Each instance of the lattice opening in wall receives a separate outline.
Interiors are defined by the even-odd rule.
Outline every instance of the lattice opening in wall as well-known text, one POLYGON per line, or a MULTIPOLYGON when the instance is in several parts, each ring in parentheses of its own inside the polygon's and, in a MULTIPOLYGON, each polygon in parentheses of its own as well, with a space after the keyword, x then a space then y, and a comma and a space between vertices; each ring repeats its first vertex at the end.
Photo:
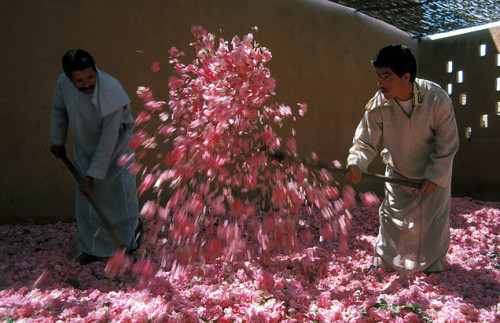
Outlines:
POLYGON ((488 115, 486 114, 481 116, 480 127, 483 128, 488 128, 488 115))
POLYGON ((496 107, 496 114, 499 115, 500 115, 500 102, 497 102, 496 107))
POLYGON ((457 83, 463 83, 463 70, 461 70, 457 72, 457 83))
POLYGON ((486 44, 481 44, 479 48, 479 55, 482 57, 486 56, 487 46, 486 44))
POLYGON ((496 80, 496 91, 500 91, 500 78, 499 76, 496 80))
POLYGON ((460 93, 459 97, 459 101, 460 105, 466 105, 467 101, 467 94, 465 93, 460 93))
POLYGON ((453 61, 448 61, 446 65, 446 72, 448 73, 452 73, 453 71, 453 61))
POLYGON ((447 91, 448 95, 451 95, 453 90, 453 86, 450 82, 448 85, 447 83, 447 91))
POLYGON ((467 139, 471 139, 471 132, 472 128, 470 127, 466 127, 465 130, 465 138, 467 139))
POLYGON ((496 65, 499 66, 500 66, 500 53, 498 53, 497 56, 497 60, 496 65))

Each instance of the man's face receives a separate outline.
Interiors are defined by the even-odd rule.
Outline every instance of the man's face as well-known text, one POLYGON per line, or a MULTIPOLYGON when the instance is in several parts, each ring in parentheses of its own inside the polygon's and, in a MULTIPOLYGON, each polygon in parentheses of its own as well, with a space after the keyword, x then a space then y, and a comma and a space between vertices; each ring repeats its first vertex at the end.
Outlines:
POLYGON ((81 71, 73 71, 70 79, 77 89, 82 92, 86 94, 92 93, 95 87, 96 82, 97 78, 97 73, 91 66, 81 71))
POLYGON ((379 78, 377 84, 386 99, 390 100, 396 98, 402 100, 407 100, 411 94, 410 73, 406 73, 401 77, 394 73, 390 67, 380 67, 376 68, 376 72, 379 78), (410 92, 408 93, 409 88, 410 92))

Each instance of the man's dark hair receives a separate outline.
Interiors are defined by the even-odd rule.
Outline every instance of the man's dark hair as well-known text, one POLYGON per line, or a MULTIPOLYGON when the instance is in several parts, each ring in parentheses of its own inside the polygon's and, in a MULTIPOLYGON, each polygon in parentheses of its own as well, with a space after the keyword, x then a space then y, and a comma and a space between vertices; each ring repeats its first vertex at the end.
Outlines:
POLYGON ((372 66, 376 68, 383 67, 389 67, 396 74, 401 77, 406 73, 410 73, 410 82, 414 82, 416 75, 416 60, 414 56, 409 48, 403 45, 391 45, 381 49, 375 56, 371 62, 372 66))
POLYGON ((84 70, 89 67, 92 67, 96 72, 95 62, 93 58, 87 51, 80 49, 70 49, 62 58, 62 65, 64 72, 68 78, 72 78, 72 71, 80 71, 84 70))

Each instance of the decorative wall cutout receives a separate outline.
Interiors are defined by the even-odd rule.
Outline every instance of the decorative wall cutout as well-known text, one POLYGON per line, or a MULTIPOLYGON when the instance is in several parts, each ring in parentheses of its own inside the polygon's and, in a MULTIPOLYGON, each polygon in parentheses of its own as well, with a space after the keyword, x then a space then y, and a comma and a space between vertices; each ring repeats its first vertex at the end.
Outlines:
POLYGON ((486 56, 487 45, 485 44, 481 44, 479 50, 479 55, 482 57, 486 56))
POLYGON ((446 72, 448 73, 452 73, 453 69, 453 61, 448 61, 446 65, 446 72))
POLYGON ((480 127, 483 128, 488 128, 488 116, 489 115, 485 114, 481 116, 480 127))
POLYGON ((459 101, 460 105, 466 105, 467 100, 467 96, 466 93, 460 93, 459 97, 459 101))
POLYGON ((467 139, 471 139, 471 132, 472 128, 470 127, 466 127, 465 130, 465 138, 467 139))
MULTIPOLYGON (((467 93, 465 92, 458 93, 452 96, 454 84, 458 86, 455 91, 466 90, 462 85, 457 85, 465 83, 465 69, 460 69, 461 66, 453 66, 455 65, 453 60, 448 60, 445 65, 446 73, 449 74, 456 72, 455 79, 451 77, 447 77, 449 83, 446 83, 446 90, 449 96, 452 97, 456 105, 462 106, 471 105, 467 101, 467 93)), ((489 123, 488 114, 482 114, 486 111, 477 111, 475 119, 479 114, 479 128, 489 128, 489 123)), ((487 55, 487 44, 483 43, 479 44, 479 56, 483 57, 487 55)), ((491 122, 495 122, 500 114, 500 101, 495 102, 495 113, 492 112, 494 120, 491 122)), ((465 127, 465 139, 470 140, 472 137, 472 127, 470 126, 465 127)), ((496 51, 496 61, 493 63, 497 66, 500 66, 500 53, 496 51)), ((500 77, 496 77, 496 91, 500 91, 500 77)), ((476 109, 473 104, 470 108, 476 109)), ((496 123, 494 123, 495 129, 496 127, 496 123)), ((459 111, 465 111, 464 109, 459 111)))

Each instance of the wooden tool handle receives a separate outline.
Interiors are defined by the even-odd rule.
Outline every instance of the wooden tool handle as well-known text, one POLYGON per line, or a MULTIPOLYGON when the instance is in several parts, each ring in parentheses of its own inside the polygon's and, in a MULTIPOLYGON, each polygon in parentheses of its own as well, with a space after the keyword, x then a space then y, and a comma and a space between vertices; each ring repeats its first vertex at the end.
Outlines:
MULTIPOLYGON (((282 160, 287 159, 296 162, 301 163, 317 168, 323 169, 327 169, 330 171, 343 174, 347 173, 347 169, 343 168, 337 168, 330 164, 319 162, 314 161, 310 159, 297 156, 293 156, 286 154, 282 152, 276 152, 269 155, 277 160, 282 160)), ((421 182, 417 181, 388 177, 378 174, 366 172, 362 172, 363 176, 377 180, 388 182, 414 188, 421 188, 421 182)))
MULTIPOLYGON (((98 204, 90 191, 87 191, 83 193, 87 198, 93 207, 103 223, 104 226, 111 236, 114 242, 119 248, 123 248, 124 245, 116 231, 112 226, 108 219, 98 204)), ((64 153, 60 157, 66 165, 75 178, 78 183, 81 184, 83 183, 83 179, 79 174, 72 162, 71 162, 64 153)))

